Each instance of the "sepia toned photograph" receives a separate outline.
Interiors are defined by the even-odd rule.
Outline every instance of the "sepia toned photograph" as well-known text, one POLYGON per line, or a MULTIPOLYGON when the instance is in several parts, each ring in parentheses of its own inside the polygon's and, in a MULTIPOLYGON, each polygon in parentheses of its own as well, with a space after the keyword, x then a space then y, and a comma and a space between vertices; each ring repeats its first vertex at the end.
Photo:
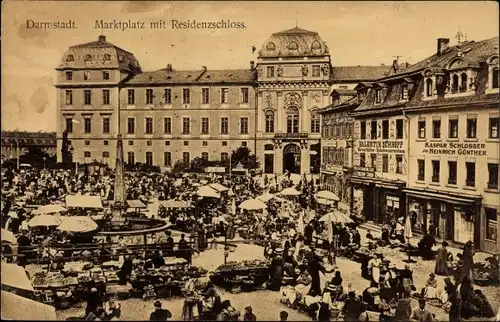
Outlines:
POLYGON ((492 1, 40 1, 7 0, 2 2, 1 37, 1 319, 11 320, 107 321, 413 321, 500 321, 500 187, 499 3, 492 1))

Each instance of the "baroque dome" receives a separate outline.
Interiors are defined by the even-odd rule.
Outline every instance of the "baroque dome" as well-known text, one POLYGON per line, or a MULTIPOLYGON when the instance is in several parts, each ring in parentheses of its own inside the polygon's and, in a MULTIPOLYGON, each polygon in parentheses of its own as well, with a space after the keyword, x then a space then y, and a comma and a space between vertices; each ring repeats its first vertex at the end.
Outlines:
POLYGON ((272 34, 270 38, 263 44, 262 48, 259 52, 259 57, 277 57, 310 56, 320 56, 329 54, 328 48, 325 42, 320 37, 317 32, 313 32, 296 27, 295 28, 272 34))

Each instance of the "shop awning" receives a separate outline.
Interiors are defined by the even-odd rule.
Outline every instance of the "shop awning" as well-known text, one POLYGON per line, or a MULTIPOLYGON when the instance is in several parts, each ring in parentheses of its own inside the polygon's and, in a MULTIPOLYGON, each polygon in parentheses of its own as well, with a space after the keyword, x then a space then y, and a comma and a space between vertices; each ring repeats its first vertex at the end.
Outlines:
POLYGON ((138 200, 127 200, 127 204, 129 208, 146 208, 146 206, 142 201, 138 200))
POLYGON ((66 207, 71 208, 69 207, 76 208, 103 208, 102 203, 100 196, 96 196, 74 195, 68 195, 65 200, 66 202, 66 207))
POLYGON ((164 207, 165 208, 189 208, 189 203, 188 203, 185 201, 180 200, 176 200, 170 199, 172 200, 168 200, 160 201, 160 206, 164 207))
POLYGON ((377 186, 378 187, 390 189, 398 189, 403 188, 407 184, 403 181, 399 180, 389 180, 380 178, 372 177, 367 177, 351 176, 350 180, 352 184, 353 183, 362 184, 366 185, 373 184, 377 186))
POLYGON ((481 201, 482 196, 470 196, 442 193, 444 192, 438 192, 421 190, 417 189, 408 188, 401 190, 408 195, 407 196, 425 199, 432 199, 439 200, 456 204, 466 205, 470 205, 481 201))
POLYGON ((34 301, 18 295, 2 290, 1 293, 1 316, 2 320, 39 320, 56 320, 55 308, 49 305, 34 301))

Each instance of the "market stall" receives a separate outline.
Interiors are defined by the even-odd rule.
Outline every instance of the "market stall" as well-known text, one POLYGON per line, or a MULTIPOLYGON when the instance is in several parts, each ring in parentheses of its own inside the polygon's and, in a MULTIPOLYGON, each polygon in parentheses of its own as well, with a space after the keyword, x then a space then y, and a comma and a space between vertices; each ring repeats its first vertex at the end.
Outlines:
POLYGON ((219 266, 210 277, 211 282, 215 285, 221 286, 229 290, 237 288, 244 289, 253 289, 261 286, 269 280, 269 272, 270 262, 265 260, 252 260, 254 261, 232 262, 219 266))

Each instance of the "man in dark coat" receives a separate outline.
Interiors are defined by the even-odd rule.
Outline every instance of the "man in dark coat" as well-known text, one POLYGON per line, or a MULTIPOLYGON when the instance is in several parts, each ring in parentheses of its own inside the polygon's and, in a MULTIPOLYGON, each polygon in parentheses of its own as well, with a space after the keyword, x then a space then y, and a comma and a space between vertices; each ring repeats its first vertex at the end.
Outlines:
POLYGON ((468 241, 464 247, 462 257, 461 259, 463 262, 462 272, 463 276, 467 276, 471 277, 471 280, 473 280, 472 276, 472 272, 474 264, 473 255, 474 257, 473 244, 471 241, 468 241))
POLYGON ((447 248, 448 244, 445 240, 442 244, 442 246, 438 251, 436 259, 435 271, 433 272, 437 275, 449 276, 448 275, 448 267, 447 263, 448 259, 448 252, 447 248))
POLYGON ((272 259, 270 267, 271 273, 271 289, 274 291, 279 291, 281 287, 282 283, 284 265, 284 261, 282 256, 283 254, 283 249, 279 248, 277 248, 274 253, 275 253, 275 257, 272 259))
POLYGON ((154 304, 155 311, 153 311, 150 315, 149 321, 166 321, 172 317, 172 315, 170 311, 166 309, 162 309, 162 305, 160 301, 156 301, 154 304))
POLYGON ((312 248, 311 251, 306 255, 307 265, 307 270, 311 278, 311 286, 308 294, 322 294, 320 282, 320 271, 324 273, 324 268, 319 257, 312 248))
POLYGON ((103 302, 103 301, 97 289, 96 288, 92 288, 87 298, 87 304, 85 312, 86 317, 90 312, 94 312, 97 308, 97 307, 102 306, 103 302))

